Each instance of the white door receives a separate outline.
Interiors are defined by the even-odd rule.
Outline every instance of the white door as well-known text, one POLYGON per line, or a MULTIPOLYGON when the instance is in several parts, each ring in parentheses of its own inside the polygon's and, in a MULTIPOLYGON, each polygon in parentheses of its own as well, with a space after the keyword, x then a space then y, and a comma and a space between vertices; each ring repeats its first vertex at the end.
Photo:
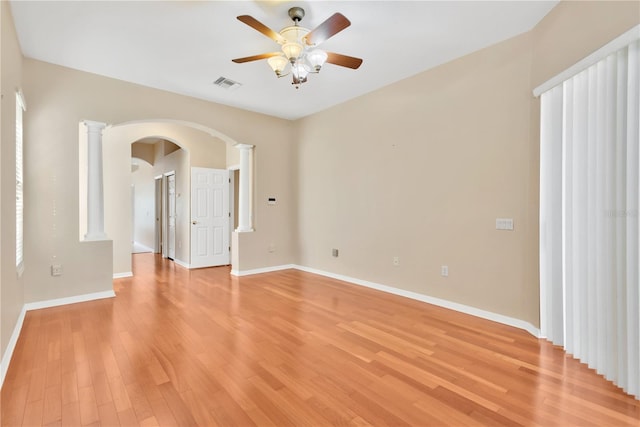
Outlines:
POLYGON ((230 250, 229 243, 230 239, 229 218, 230 213, 229 206, 229 171, 194 167, 191 171, 191 259, 190 266, 194 268, 224 265, 230 264, 230 250))
POLYGON ((168 222, 167 249, 167 257, 173 261, 175 258, 176 214, 176 197, 175 174, 167 175, 167 199, 168 203, 167 210, 168 222))

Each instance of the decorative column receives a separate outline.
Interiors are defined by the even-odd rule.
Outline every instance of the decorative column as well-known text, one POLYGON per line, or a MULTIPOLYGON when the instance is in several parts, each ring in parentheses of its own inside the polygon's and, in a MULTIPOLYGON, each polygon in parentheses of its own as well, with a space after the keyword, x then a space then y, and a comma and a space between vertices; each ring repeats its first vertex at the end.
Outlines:
POLYGON ((105 240, 107 237, 104 231, 104 207, 103 184, 102 136, 102 130, 106 127, 105 123, 85 120, 84 123, 87 128, 88 139, 87 152, 87 226, 87 232, 85 235, 85 240, 105 240))
POLYGON ((240 150, 239 192, 238 211, 238 227, 236 228, 236 232, 253 232, 250 199, 250 194, 251 172, 253 150, 254 146, 243 144, 239 144, 234 146, 240 150))

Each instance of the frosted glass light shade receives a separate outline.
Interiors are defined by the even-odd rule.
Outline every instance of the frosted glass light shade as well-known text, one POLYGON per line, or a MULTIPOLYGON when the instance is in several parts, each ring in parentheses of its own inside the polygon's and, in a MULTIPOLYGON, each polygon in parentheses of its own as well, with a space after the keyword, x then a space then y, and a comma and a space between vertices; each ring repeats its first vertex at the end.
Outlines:
POLYGON ((306 78, 309 72, 309 67, 305 64, 298 62, 292 66, 292 72, 294 77, 298 80, 302 82, 306 81, 306 78))
POLYGON ((326 52, 318 49, 309 52, 306 57, 308 62, 315 71, 318 73, 326 61, 328 56, 326 52))
POLYGON ((282 45, 282 50, 287 58, 287 59, 292 60, 296 60, 300 55, 303 50, 303 46, 301 44, 297 43, 284 43, 286 44, 282 45))
POLYGON ((268 59, 268 63, 269 65, 276 74, 276 75, 280 76, 282 73, 288 62, 286 58, 282 56, 273 56, 268 59))

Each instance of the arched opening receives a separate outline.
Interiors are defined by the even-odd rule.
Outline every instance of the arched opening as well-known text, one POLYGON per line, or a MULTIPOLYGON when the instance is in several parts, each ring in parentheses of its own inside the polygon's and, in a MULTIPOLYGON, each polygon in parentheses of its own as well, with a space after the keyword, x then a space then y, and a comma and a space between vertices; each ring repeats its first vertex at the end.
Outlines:
MULTIPOLYGON (((217 131, 192 123, 167 120, 151 120, 125 123, 106 127, 102 132, 102 173, 104 192, 104 231, 108 239, 113 241, 113 277, 125 277, 131 275, 131 252, 134 215, 131 185, 131 158, 140 158, 148 162, 153 161, 154 177, 175 173, 176 232, 175 261, 190 268, 193 254, 192 238, 189 232, 191 222, 191 172, 195 169, 214 169, 226 171, 229 178, 229 170, 241 169, 241 155, 237 148, 242 147, 246 151, 246 145, 241 145, 217 131), (164 146, 174 144, 182 149, 166 153, 164 146), (163 141, 161 149, 155 145, 163 141), (155 148, 142 147, 143 143, 155 148)), ((239 179, 249 181, 252 165, 245 165, 245 170, 240 170, 239 179)), ((251 204, 245 201, 244 209, 250 211, 244 216, 252 217, 250 212, 251 204)), ((239 197, 250 200, 251 188, 239 197)), ((83 202, 81 196, 81 237, 82 233, 83 202)), ((235 194, 234 188, 227 188, 227 194, 235 194)), ((227 250, 230 256, 230 235, 227 250)), ((85 166, 85 174, 91 175, 85 166)), ((91 210, 86 208, 84 214, 91 210)))

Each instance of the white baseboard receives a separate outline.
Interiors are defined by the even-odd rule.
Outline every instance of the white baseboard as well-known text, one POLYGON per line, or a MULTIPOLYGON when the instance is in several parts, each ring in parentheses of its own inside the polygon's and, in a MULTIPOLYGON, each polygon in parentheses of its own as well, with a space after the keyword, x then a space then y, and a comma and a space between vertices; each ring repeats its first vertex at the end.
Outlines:
POLYGON ((288 269, 300 269, 299 267, 293 264, 288 264, 286 265, 274 266, 255 269, 249 270, 238 270, 232 269, 230 274, 234 276, 245 276, 265 273, 278 271, 288 269))
POLYGON ((190 264, 185 262, 178 259, 174 259, 173 261, 180 266, 188 269, 192 269, 191 268, 190 264))
POLYGON ((298 265, 292 267, 303 271, 328 277, 358 285, 409 298, 478 317, 524 330, 537 338, 541 337, 540 330, 528 322, 518 319, 484 310, 474 307, 414 292, 363 280, 298 265))
POLYGON ((54 307, 58 306, 102 299, 115 297, 115 292, 111 289, 110 291, 106 291, 63 298, 28 303, 24 306, 26 311, 54 307))
POLYGON ((149 253, 149 252, 153 253, 154 251, 154 249, 138 242, 134 242, 132 246, 132 248, 136 248, 137 246, 138 252, 131 252, 134 253, 149 253))
POLYGON ((0 363, 0 388, 2 387, 18 339, 20 335, 24 320, 27 311, 83 302, 107 298, 115 297, 115 293, 112 289, 111 291, 106 291, 63 298, 28 303, 24 304, 19 316, 5 352, 0 363))
POLYGON ((283 265, 242 271, 232 269, 230 274, 236 276, 244 276, 271 272, 289 269, 295 269, 332 278, 408 298, 424 302, 492 321, 524 330, 537 338, 541 337, 540 330, 528 322, 518 319, 458 303, 418 293, 397 288, 368 281, 294 264, 283 265))
POLYGON ((133 277, 133 273, 131 272, 123 272, 121 273, 114 273, 113 275, 113 279, 117 279, 124 278, 133 277))
POLYGON ((24 305, 20 313, 4 354, 0 363, 0 389, 4 382, 7 371, 21 331, 26 313, 24 305))

